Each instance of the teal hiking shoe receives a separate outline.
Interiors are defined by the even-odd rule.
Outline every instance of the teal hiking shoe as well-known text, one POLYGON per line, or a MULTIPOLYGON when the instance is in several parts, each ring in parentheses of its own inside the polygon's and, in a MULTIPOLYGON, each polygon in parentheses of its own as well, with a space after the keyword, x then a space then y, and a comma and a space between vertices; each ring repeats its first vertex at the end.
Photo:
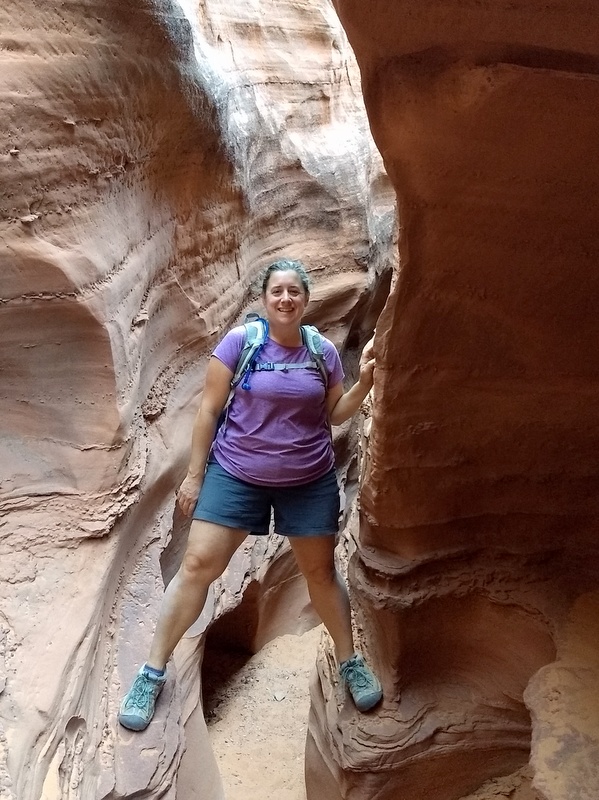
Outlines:
POLYGON ((129 691, 123 699, 118 717, 119 724, 132 731, 140 731, 145 729, 149 724, 154 714, 156 701, 166 681, 166 673, 162 676, 155 676, 147 672, 144 664, 139 671, 129 691))
POLYGON ((365 662, 362 656, 355 653, 351 658, 343 662, 339 668, 339 673, 349 690, 356 706, 362 712, 370 710, 382 699, 383 694, 381 684, 365 662))

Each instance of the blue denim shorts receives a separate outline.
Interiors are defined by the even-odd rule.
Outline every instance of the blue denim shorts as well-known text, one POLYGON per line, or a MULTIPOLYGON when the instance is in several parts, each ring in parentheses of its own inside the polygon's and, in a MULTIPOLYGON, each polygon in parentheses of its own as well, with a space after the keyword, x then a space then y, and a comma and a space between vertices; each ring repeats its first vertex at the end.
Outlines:
POLYGON ((259 486, 245 482, 231 475, 212 459, 208 464, 201 491, 193 515, 194 519, 203 520, 261 535, 269 533, 272 508, 274 512, 274 531, 285 536, 313 536, 332 535, 338 532, 340 504, 339 491, 334 469, 318 479, 302 485, 274 487, 259 486))

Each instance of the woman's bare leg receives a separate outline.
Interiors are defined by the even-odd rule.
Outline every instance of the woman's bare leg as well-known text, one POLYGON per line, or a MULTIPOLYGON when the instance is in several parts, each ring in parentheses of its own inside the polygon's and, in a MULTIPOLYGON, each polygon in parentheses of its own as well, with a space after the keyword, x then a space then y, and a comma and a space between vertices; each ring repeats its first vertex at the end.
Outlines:
POLYGON ((175 647, 188 629, 195 621, 203 609, 210 584, 222 575, 232 556, 247 536, 247 532, 200 520, 194 520, 191 525, 188 542, 181 566, 169 584, 165 592, 147 664, 156 669, 163 669, 175 647))
POLYGON ((313 537, 287 537, 300 570, 306 579, 312 604, 333 639, 337 660, 339 664, 354 655, 354 649, 349 598, 345 584, 335 567, 334 556, 336 537, 333 535, 313 537))

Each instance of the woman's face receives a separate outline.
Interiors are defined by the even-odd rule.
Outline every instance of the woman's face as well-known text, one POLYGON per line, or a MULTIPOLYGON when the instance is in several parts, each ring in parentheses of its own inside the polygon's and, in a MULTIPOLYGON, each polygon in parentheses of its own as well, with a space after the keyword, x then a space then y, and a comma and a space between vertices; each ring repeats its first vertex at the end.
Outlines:
POLYGON ((299 326, 308 301, 309 297, 303 286, 300 278, 295 271, 291 270, 273 272, 270 276, 265 290, 262 297, 268 322, 288 326, 294 325, 299 326))

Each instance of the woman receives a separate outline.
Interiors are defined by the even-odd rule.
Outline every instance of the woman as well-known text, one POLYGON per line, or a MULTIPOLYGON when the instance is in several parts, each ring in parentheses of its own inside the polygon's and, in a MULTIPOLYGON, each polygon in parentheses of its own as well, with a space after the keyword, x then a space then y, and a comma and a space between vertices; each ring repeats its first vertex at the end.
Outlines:
POLYGON ((307 581, 311 601, 333 640, 340 673, 358 708, 364 712, 378 703, 382 696, 381 685, 360 656, 354 652, 349 601, 345 585, 334 565, 335 534, 338 530, 339 498, 329 424, 340 425, 356 412, 372 386, 374 365, 372 342, 363 349, 358 382, 344 394, 342 365, 334 345, 322 336, 324 359, 329 380, 326 387, 319 371, 306 365, 311 355, 303 344, 300 323, 309 298, 309 280, 302 263, 283 259, 272 264, 263 274, 262 297, 269 331, 256 368, 235 390, 224 424, 218 427, 245 338, 243 325, 229 332, 216 348, 209 363, 201 404, 194 426, 189 470, 176 496, 184 514, 194 513, 187 546, 179 572, 167 586, 150 653, 120 707, 119 722, 130 730, 142 730, 151 722, 157 698, 166 680, 166 664, 177 643, 202 611, 210 584, 222 574, 232 556, 248 534, 268 534, 272 507, 276 532, 287 536, 299 568, 307 581), (259 363, 277 364, 277 369, 259 369, 259 363), (287 370, 280 367, 285 364, 295 364, 287 370))

